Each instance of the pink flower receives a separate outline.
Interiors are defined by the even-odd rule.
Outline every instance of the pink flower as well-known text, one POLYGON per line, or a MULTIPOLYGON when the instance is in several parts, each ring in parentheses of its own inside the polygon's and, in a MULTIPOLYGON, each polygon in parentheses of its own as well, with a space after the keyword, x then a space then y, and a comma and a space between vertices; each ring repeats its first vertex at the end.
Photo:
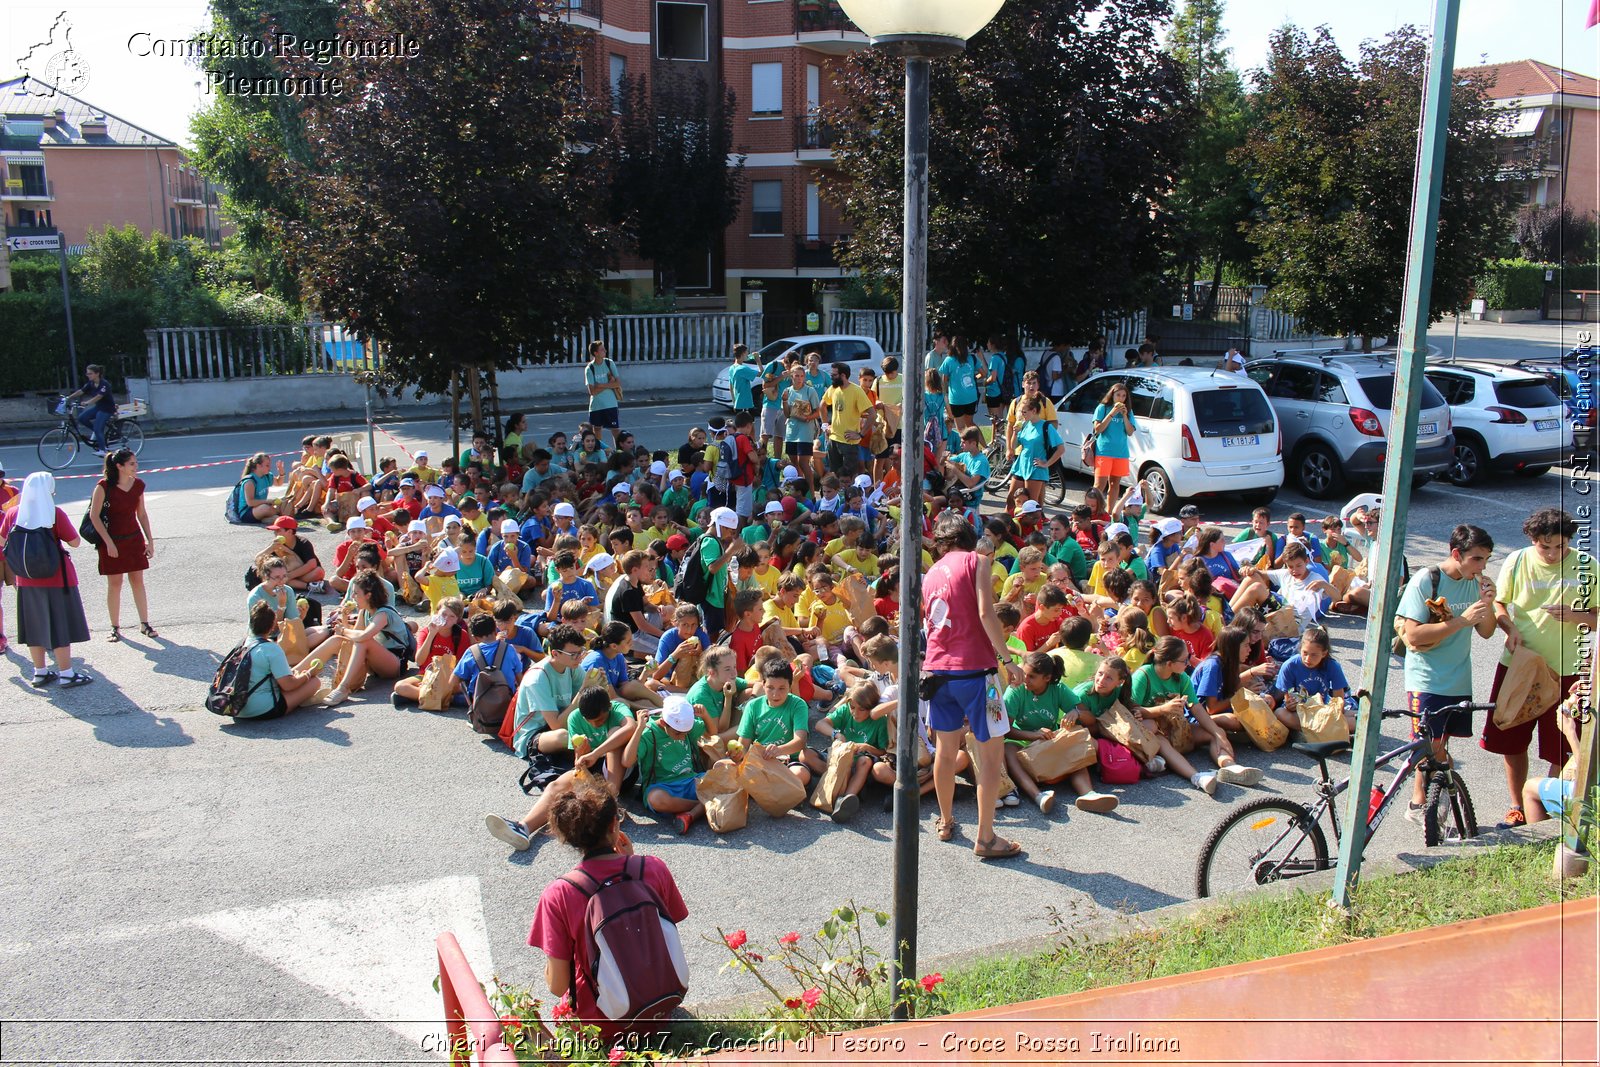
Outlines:
POLYGON ((780 945, 787 947, 791 947, 799 942, 800 936, 798 932, 792 932, 782 935, 778 940, 780 945))
POLYGON ((935 972, 924 976, 919 980, 925 992, 932 993, 945 979, 941 973, 935 972))
POLYGON ((745 930, 739 930, 725 936, 725 943, 730 950, 737 950, 746 944, 748 938, 745 930))
POLYGON ((813 987, 803 991, 800 998, 806 1010, 810 1011, 814 1010, 822 995, 820 988, 813 987))
POLYGON ((552 1018, 556 1020, 560 1020, 570 1018, 575 1015, 575 1010, 569 998, 565 996, 553 1005, 551 1012, 552 1018))
POLYGON ((608 1063, 614 1065, 623 1063, 627 1059, 627 1054, 626 1050, 620 1047, 615 1047, 610 1052, 608 1058, 608 1063))

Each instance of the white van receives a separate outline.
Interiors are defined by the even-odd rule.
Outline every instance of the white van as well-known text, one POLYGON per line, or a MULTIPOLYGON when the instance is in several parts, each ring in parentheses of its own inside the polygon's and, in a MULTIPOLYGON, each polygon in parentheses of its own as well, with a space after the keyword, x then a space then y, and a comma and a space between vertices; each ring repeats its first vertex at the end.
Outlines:
POLYGON ((1126 382, 1131 395, 1131 410, 1138 431, 1130 437, 1130 476, 1147 478, 1151 488, 1146 500, 1153 511, 1172 516, 1184 498, 1226 494, 1238 496, 1257 506, 1273 499, 1283 482, 1282 440, 1276 414, 1260 386, 1245 375, 1198 367, 1145 367, 1097 373, 1068 394, 1058 409, 1067 467, 1093 476, 1081 461, 1081 446, 1092 425, 1094 411, 1114 383, 1126 382))

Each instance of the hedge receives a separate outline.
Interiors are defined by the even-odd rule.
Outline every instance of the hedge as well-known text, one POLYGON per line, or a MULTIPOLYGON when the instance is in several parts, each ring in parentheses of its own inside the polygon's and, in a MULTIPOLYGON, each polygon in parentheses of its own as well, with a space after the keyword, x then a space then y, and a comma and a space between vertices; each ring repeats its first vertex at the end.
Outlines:
MULTIPOLYGON (((57 389, 66 386, 67 342, 59 287, 52 291, 0 293, 0 394, 57 389)), ((120 356, 140 357, 148 348, 143 331, 150 325, 146 303, 135 294, 73 295, 73 325, 81 382, 83 366, 97 362, 106 364, 115 388, 122 389, 120 356)))
POLYGON ((1477 296, 1484 300, 1487 309, 1536 309, 1541 306, 1544 289, 1545 265, 1522 259, 1505 259, 1490 262, 1477 281, 1477 296))

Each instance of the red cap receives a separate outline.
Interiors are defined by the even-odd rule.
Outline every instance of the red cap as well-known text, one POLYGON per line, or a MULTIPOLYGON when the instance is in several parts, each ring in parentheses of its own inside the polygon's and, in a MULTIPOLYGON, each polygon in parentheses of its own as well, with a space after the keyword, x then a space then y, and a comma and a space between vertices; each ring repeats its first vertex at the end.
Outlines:
POLYGON ((784 496, 781 501, 785 520, 792 520, 797 513, 798 507, 798 502, 796 498, 792 496, 784 496))
POLYGON ((686 549, 689 543, 687 538, 683 534, 679 533, 670 536, 666 542, 669 551, 674 551, 686 549))
POLYGON ((269 528, 285 532, 293 532, 298 530, 298 523, 296 519, 290 516, 280 516, 271 524, 269 528))

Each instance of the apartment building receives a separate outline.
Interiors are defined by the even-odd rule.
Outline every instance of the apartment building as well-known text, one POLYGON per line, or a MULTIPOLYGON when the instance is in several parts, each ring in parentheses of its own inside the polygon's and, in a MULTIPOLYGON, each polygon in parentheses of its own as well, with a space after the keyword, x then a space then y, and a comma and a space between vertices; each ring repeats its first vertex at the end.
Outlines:
POLYGON ((180 145, 124 120, 84 100, 26 77, 0 83, 0 202, 8 235, 61 234, 69 248, 85 244, 89 230, 133 224, 146 233, 199 237, 212 247, 220 247, 223 232, 217 190, 193 169, 180 145))
MULTIPOLYGON (((831 0, 567 0, 567 19, 591 32, 584 58, 585 88, 591 93, 614 93, 624 78, 645 77, 650 84, 694 77, 715 91, 730 88, 735 98, 734 139, 736 150, 746 156, 743 202, 735 223, 706 250, 687 250, 677 275, 680 304, 687 308, 762 309, 772 336, 803 330, 806 313, 822 308, 814 290, 847 274, 836 263, 836 247, 849 234, 837 210, 821 196, 820 185, 833 166, 829 134, 816 118, 818 108, 833 102, 833 72, 841 57, 869 43, 831 0)), ((653 290, 655 273, 652 263, 625 262, 615 279, 641 293, 653 290)))
POLYGON ((1488 94, 1495 104, 1511 113, 1510 125, 1500 144, 1501 162, 1508 168, 1528 169, 1530 176, 1521 182, 1524 203, 1557 204, 1564 202, 1580 215, 1600 211, 1600 81, 1532 59, 1457 70, 1457 74, 1486 75, 1493 81, 1488 94))

